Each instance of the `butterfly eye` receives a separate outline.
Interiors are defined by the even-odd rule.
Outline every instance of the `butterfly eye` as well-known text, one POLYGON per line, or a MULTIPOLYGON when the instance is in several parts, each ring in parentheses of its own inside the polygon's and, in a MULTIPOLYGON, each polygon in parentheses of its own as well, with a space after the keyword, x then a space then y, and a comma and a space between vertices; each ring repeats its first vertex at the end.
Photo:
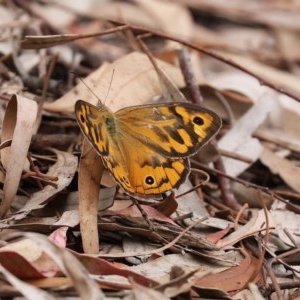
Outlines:
POLYGON ((148 185, 153 185, 155 181, 153 177, 154 176, 147 176, 145 179, 145 183, 148 185))
POLYGON ((197 116, 193 118, 193 123, 195 123, 197 125, 203 125, 204 123, 204 122, 203 118, 202 118, 198 116, 197 116))

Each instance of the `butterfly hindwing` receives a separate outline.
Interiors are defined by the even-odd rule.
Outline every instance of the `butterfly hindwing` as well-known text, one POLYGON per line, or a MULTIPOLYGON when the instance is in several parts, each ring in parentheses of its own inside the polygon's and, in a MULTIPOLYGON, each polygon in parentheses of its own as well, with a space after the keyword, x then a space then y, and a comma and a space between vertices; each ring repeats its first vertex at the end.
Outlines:
POLYGON ((128 193, 138 195, 142 197, 152 196, 157 197, 161 197, 161 194, 174 188, 178 188, 185 180, 189 172, 189 163, 188 159, 174 159, 166 157, 154 152, 149 148, 145 149, 143 145, 129 137, 127 141, 128 145, 125 147, 122 145, 124 141, 120 140, 119 145, 120 149, 123 149, 122 155, 120 151, 113 151, 112 155, 102 157, 105 163, 105 164, 115 179, 128 193))

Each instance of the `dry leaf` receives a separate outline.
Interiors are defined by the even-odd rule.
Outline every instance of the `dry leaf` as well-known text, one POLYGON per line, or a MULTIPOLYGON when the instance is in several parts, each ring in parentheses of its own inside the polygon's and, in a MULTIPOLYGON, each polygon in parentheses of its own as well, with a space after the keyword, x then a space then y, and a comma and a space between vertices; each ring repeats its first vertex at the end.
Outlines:
POLYGON ((17 192, 22 173, 27 159, 27 155, 37 116, 37 103, 19 95, 13 95, 8 105, 4 119, 1 139, 2 143, 11 139, 11 146, 8 148, 1 149, 1 161, 6 171, 3 190, 3 197, 0 208, 0 215, 2 219, 7 212, 17 192))
MULTIPOLYGON (((123 107, 148 103, 156 96, 161 95, 161 87, 156 73, 147 56, 136 51, 126 55, 110 64, 100 68, 89 75, 85 80, 86 83, 93 91, 111 110, 115 111, 123 107)), ((75 102, 80 99, 97 105, 98 99, 80 82, 76 87, 59 99, 52 103, 44 103, 44 109, 54 112, 61 112, 74 111, 75 102)), ((179 70, 173 66, 163 62, 158 63, 170 77, 177 86, 183 86, 182 76, 179 70)))
POLYGON ((237 266, 235 266, 219 273, 206 275, 198 279, 194 286, 205 288, 217 288, 222 290, 228 292, 239 290, 247 286, 247 284, 255 279, 255 276, 258 272, 259 260, 249 255, 237 266))
POLYGON ((279 156, 266 148, 263 148, 260 159, 262 163, 270 169, 273 174, 278 174, 286 183, 286 184, 299 193, 300 193, 300 180, 299 182, 300 174, 300 168, 290 161, 286 159, 279 156))
MULTIPOLYGON (((247 237, 254 235, 259 232, 267 230, 266 229, 266 216, 264 210, 260 210, 257 212, 253 212, 253 216, 252 217, 245 225, 241 226, 234 232, 224 238, 215 245, 221 248, 222 248, 226 246, 233 245, 239 241, 246 238, 247 237)), ((270 229, 275 228, 275 223, 270 213, 268 212, 267 211, 267 215, 269 223, 268 224, 270 229)))
MULTIPOLYGON (((77 169, 78 160, 74 155, 64 152, 52 149, 52 150, 57 156, 57 161, 54 165, 49 168, 47 175, 55 177, 58 177, 57 186, 56 188, 49 185, 43 188, 42 190, 32 194, 30 198, 21 209, 16 212, 9 220, 20 220, 26 217, 30 212, 43 208, 53 197, 55 195, 62 191, 66 187, 69 185, 77 169)), ((6 218, 5 222, 8 222, 6 218)))
POLYGON ((0 271, 5 278, 11 285, 15 287, 17 291, 18 291, 24 296, 28 299, 45 300, 53 300, 57 299, 57 298, 49 293, 42 289, 37 288, 19 279, 7 270, 1 265, 0 266, 0 271))
POLYGON ((57 246, 44 236, 40 234, 27 232, 22 234, 30 239, 38 245, 46 253, 54 260, 64 274, 70 277, 74 284, 74 286, 78 293, 82 300, 102 299, 105 298, 101 291, 98 287, 95 281, 90 278, 87 271, 84 267, 72 253, 65 249, 61 248, 57 246))
MULTIPOLYGON (((259 98, 255 98, 255 104, 238 120, 233 124, 233 128, 228 131, 219 141, 218 145, 220 149, 232 152, 251 159, 253 162, 258 159, 262 150, 262 147, 258 139, 252 137, 252 135, 257 128, 267 119, 268 115, 272 110, 276 104, 273 99, 274 94, 270 89, 266 89, 260 92, 259 98)), ((235 159, 227 158, 223 158, 223 160, 227 173, 232 176, 236 176, 240 174, 249 167, 249 164, 235 159)))
POLYGON ((101 157, 96 153, 88 141, 84 139, 82 154, 79 169, 79 181, 78 185, 79 193, 79 214, 83 246, 85 253, 91 253, 95 254, 99 252, 99 241, 97 221, 98 221, 98 201, 100 189, 100 182, 104 167, 101 157))

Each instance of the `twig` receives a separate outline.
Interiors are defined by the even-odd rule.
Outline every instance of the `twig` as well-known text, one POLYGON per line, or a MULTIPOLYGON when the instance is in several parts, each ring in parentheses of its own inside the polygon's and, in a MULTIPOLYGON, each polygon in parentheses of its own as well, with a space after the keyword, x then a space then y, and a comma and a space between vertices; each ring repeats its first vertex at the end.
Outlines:
POLYGON ((278 300, 284 300, 283 295, 277 280, 275 275, 272 269, 272 262, 271 260, 266 263, 265 264, 265 268, 271 280, 272 284, 272 285, 276 293, 277 297, 278 300))
MULTIPOLYGON (((229 180, 224 176, 217 175, 217 177, 219 184, 222 196, 223 202, 231 208, 237 211, 241 209, 241 206, 237 201, 233 193, 232 192, 229 180)), ((217 170, 221 171, 222 173, 226 173, 225 167, 222 159, 219 157, 214 163, 214 168, 217 170)), ((212 144, 216 143, 215 141, 211 141, 212 144)))
POLYGON ((242 184, 247 187, 252 187, 252 188, 260 190, 282 202, 293 209, 293 211, 299 214, 300 214, 300 210, 299 206, 293 204, 281 197, 276 192, 272 191, 267 187, 258 185, 241 179, 236 177, 233 177, 219 170, 210 168, 204 164, 201 163, 197 161, 193 160, 193 163, 198 165, 201 169, 213 174, 218 175, 220 175, 238 183, 242 184))
POLYGON ((194 75, 190 57, 188 50, 184 47, 183 47, 177 51, 181 71, 185 80, 186 86, 189 92, 191 101, 192 102, 201 106, 204 106, 204 100, 200 90, 199 85, 198 85, 194 75))
POLYGON ((138 31, 141 33, 147 33, 155 36, 173 41, 180 43, 185 46, 198 51, 214 58, 218 60, 234 67, 256 78, 261 84, 269 87, 279 92, 280 93, 292 98, 296 101, 300 103, 300 98, 295 94, 291 92, 287 91, 282 87, 279 87, 265 79, 260 76, 254 72, 250 71, 246 68, 231 60, 225 57, 214 52, 180 38, 169 35, 159 31, 149 29, 142 26, 131 25, 122 23, 123 22, 109 21, 113 24, 117 25, 118 27, 103 31, 90 34, 85 34, 59 35, 55 35, 51 37, 51 43, 47 42, 43 37, 35 37, 35 41, 34 43, 32 37, 25 37, 21 42, 21 48, 25 48, 30 49, 35 48, 35 49, 53 46, 58 44, 62 44, 84 38, 97 37, 122 31, 129 29, 138 31))
MULTIPOLYGON (((179 59, 181 68, 187 87, 189 87, 192 102, 203 106, 204 101, 197 83, 195 79, 194 73, 191 65, 188 51, 184 48, 179 51, 179 59)), ((241 210, 241 205, 237 201, 234 196, 231 190, 230 184, 228 179, 222 176, 218 176, 218 180, 222 196, 224 203, 235 210, 241 210)), ((220 156, 214 163, 214 167, 219 170, 225 173, 225 169, 223 161, 220 156)), ((217 151, 217 143, 216 139, 211 140, 211 144, 217 151)))

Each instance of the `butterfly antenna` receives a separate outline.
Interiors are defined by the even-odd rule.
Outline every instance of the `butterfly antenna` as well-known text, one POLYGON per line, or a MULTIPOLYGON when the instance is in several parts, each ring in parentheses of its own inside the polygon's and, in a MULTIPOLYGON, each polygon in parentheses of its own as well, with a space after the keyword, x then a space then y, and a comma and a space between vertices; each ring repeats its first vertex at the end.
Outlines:
POLYGON ((111 88, 111 87, 115 71, 115 69, 113 69, 112 72, 111 80, 110 81, 108 90, 104 100, 104 105, 107 99, 111 88))
POLYGON ((85 86, 95 97, 98 101, 98 105, 102 105, 102 101, 101 100, 94 92, 85 82, 82 77, 81 77, 75 72, 71 71, 70 73, 71 73, 77 76, 78 78, 85 86))

